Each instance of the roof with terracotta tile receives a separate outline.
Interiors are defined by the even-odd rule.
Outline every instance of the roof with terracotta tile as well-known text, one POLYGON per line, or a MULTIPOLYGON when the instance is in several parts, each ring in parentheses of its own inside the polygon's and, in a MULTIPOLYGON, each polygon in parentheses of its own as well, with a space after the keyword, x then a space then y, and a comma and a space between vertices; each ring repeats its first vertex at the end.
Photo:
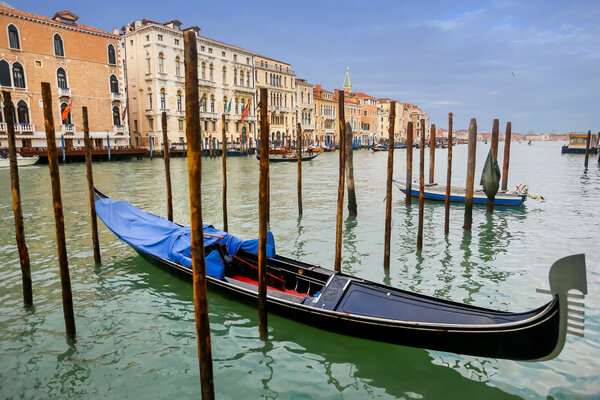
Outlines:
MULTIPOLYGON (((0 14, 12 16, 19 18, 29 19, 39 21, 44 23, 48 23, 67 29, 72 29, 86 31, 92 33, 110 36, 111 37, 117 38, 118 36, 108 32, 95 28, 89 26, 83 25, 76 23, 65 23, 51 19, 51 18, 41 16, 30 13, 15 9, 7 8, 9 7, 0 6, 0 14)), ((65 12, 71 12, 69 11, 62 11, 65 12)))

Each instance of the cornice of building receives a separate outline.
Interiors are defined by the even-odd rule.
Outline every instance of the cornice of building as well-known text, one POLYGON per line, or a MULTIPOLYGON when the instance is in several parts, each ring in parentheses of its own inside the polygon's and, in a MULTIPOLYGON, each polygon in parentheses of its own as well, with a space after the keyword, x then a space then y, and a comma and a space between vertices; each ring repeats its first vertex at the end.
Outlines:
POLYGON ((4 15, 20 19, 52 26, 63 29, 105 37, 112 39, 118 40, 120 36, 88 26, 74 23, 73 24, 56 21, 50 18, 37 15, 18 10, 0 6, 0 15, 4 15))

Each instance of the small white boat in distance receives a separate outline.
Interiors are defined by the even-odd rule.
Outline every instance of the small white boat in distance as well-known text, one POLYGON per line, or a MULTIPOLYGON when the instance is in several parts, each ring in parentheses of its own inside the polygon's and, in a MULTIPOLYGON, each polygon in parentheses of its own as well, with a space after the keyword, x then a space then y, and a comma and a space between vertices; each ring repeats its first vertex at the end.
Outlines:
MULTIPOLYGON (((17 163, 19 167, 24 166, 28 166, 33 165, 38 162, 39 158, 38 156, 28 157, 23 157, 19 154, 17 154, 17 163)), ((7 154, 0 154, 0 168, 6 168, 10 167, 10 161, 7 154)))

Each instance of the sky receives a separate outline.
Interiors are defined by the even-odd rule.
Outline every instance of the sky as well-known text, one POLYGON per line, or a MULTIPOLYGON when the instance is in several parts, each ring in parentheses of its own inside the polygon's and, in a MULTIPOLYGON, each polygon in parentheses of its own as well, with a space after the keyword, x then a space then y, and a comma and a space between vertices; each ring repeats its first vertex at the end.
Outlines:
POLYGON ((162 22, 177 19, 186 27, 196 25, 201 28, 201 35, 248 49, 263 55, 290 63, 297 77, 330 90, 342 87, 347 66, 350 70, 353 89, 377 97, 387 97, 417 105, 429 113, 430 121, 439 128, 448 128, 448 112, 454 112, 454 129, 467 129, 471 118, 476 118, 479 132, 491 132, 493 118, 499 118, 502 132, 507 121, 511 121, 513 133, 543 133, 600 130, 600 1, 399 1, 326 1, 203 1, 137 1, 10 0, 9 4, 21 10, 49 17, 56 12, 69 9, 80 17, 78 22, 111 32, 134 20, 146 18, 162 22))

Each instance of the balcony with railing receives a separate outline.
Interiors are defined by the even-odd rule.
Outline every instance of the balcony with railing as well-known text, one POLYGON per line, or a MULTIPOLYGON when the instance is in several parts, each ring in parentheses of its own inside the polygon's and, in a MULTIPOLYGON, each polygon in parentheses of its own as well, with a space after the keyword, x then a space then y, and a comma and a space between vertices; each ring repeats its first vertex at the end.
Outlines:
POLYGON ((263 65, 257 64, 256 63, 255 68, 265 69, 281 73, 295 75, 295 71, 287 68, 276 67, 273 65, 263 65))
POLYGON ((216 112, 212 112, 200 111, 200 118, 205 119, 216 119, 218 118, 218 114, 216 112))
POLYGON ((314 130, 315 128, 315 124, 313 123, 307 123, 301 122, 301 126, 302 130, 314 130))
POLYGON ((335 128, 325 128, 324 130, 326 134, 335 134, 335 128))
POLYGON ((322 117, 326 120, 337 120, 336 115, 325 115, 322 117))
POLYGON ((198 84, 199 86, 210 87, 216 87, 216 82, 204 79, 198 79, 198 84))
POLYGON ((152 117, 154 116, 154 112, 153 109, 150 108, 145 110, 145 115, 148 117, 152 117))
POLYGON ((15 126, 15 131, 21 133, 33 133, 35 130, 35 126, 34 124, 24 123, 16 123, 15 126))
POLYGON ((111 101, 122 101, 122 97, 121 93, 115 92, 111 92, 111 101))
POLYGON ((65 134, 71 134, 71 135, 75 133, 75 125, 73 124, 63 124, 62 127, 62 132, 65 134))
POLYGON ((62 97, 71 97, 71 92, 70 88, 60 88, 59 86, 58 90, 59 96, 62 97))
POLYGON ((307 109, 312 110, 314 108, 314 104, 305 102, 300 102, 298 105, 299 108, 302 109, 307 109))
POLYGON ((7 124, 4 122, 0 122, 0 132, 7 132, 7 124))
POLYGON ((117 134, 124 134, 125 132, 125 126, 123 125, 116 125, 115 127, 114 125, 113 131, 117 134))
POLYGON ((272 111, 272 112, 276 111, 283 112, 288 112, 290 111, 289 107, 285 107, 279 106, 269 105, 268 107, 268 111, 272 111))
POLYGON ((234 86, 234 90, 243 92, 248 93, 253 93, 255 92, 255 88, 252 87, 239 85, 235 84, 234 86))

